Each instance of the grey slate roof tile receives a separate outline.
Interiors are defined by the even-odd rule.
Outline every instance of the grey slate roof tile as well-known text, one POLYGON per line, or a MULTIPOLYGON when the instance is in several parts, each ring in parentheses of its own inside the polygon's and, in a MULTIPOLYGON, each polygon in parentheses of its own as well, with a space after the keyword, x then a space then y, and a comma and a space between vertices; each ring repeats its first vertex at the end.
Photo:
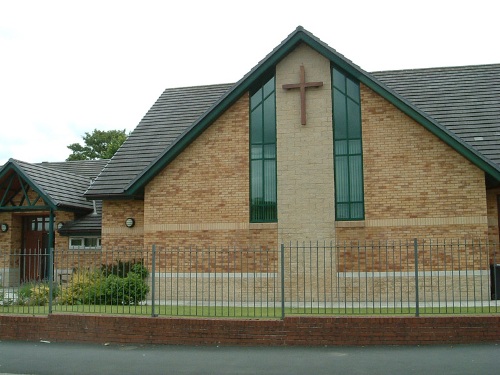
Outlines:
POLYGON ((59 231, 60 234, 65 236, 76 235, 100 235, 102 226, 102 201, 96 201, 96 211, 81 218, 65 224, 59 231))
POLYGON ((371 74, 434 119, 496 164, 500 166, 500 64, 485 65, 405 70, 378 72, 371 74))
POLYGON ((75 161, 53 162, 46 162, 38 163, 36 164, 53 169, 59 170, 65 172, 71 173, 91 179, 95 179, 109 161, 109 159, 100 159, 98 160, 85 160, 75 161))
POLYGON ((33 164, 13 159, 8 160, 20 169, 24 175, 32 181, 53 204, 58 207, 64 207, 88 210, 93 209, 93 204, 82 195, 89 184, 89 178, 75 174, 47 167, 42 164, 33 164))
POLYGON ((86 196, 97 196, 101 194, 112 195, 118 195, 122 193, 125 187, 156 159, 170 145, 180 136, 222 96, 229 90, 232 84, 217 85, 166 89, 103 170, 97 179, 87 191, 86 196))

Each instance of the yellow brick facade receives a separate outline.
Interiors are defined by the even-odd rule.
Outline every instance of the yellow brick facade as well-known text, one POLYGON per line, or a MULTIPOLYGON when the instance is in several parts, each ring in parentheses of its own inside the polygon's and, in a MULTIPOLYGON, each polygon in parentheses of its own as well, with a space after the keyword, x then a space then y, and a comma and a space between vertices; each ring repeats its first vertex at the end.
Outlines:
POLYGON ((124 248, 135 249, 141 249, 144 245, 144 202, 140 200, 124 200, 122 201, 104 201, 102 212, 102 231, 101 240, 103 249, 120 249, 124 248), (132 228, 128 228, 125 224, 126 218, 134 218, 135 224, 132 228))
POLYGON ((365 221, 356 223, 337 223, 337 240, 362 240, 406 238, 486 238, 488 231, 485 178, 483 172, 442 141, 399 110, 386 100, 361 84, 364 181, 365 221))
POLYGON ((205 247, 277 247, 276 224, 249 224, 249 96, 244 95, 172 162, 146 186, 144 205, 144 226, 145 246, 150 247, 154 244, 171 247, 188 247, 192 246, 205 247))
POLYGON ((172 247, 206 246, 221 247, 275 247, 282 241, 356 241, 418 238, 498 238, 498 190, 486 191, 484 173, 457 152, 383 98, 365 86, 360 85, 363 141, 365 221, 335 222, 331 73, 330 61, 302 43, 276 66, 276 86, 278 223, 254 224, 249 222, 249 97, 248 92, 229 108, 189 146, 145 187, 144 201, 123 201, 105 202, 103 210, 103 246, 144 246, 149 249, 153 244, 172 247), (298 82, 301 64, 305 69, 307 81, 322 81, 323 87, 307 89, 307 125, 300 124, 300 96, 298 90, 283 90, 282 84, 298 82), (126 217, 136 218, 136 226, 130 230, 124 226, 126 217))
POLYGON ((487 201, 488 223, 488 230, 489 240, 493 242, 499 242, 500 240, 499 220, 500 214, 500 188, 487 190, 487 201))

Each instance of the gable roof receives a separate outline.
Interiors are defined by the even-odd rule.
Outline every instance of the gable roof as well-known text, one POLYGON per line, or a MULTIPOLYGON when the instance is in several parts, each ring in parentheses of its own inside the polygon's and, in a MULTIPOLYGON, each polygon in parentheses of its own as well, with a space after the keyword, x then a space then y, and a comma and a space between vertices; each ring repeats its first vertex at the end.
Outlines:
MULTIPOLYGON (((85 199, 83 194, 89 185, 89 178, 76 173, 67 172, 54 167, 49 167, 52 163, 33 164, 14 159, 10 159, 0 170, 0 185, 4 187, 0 191, 2 198, 8 189, 15 190, 20 181, 14 178, 12 185, 2 185, 1 183, 10 178, 12 174, 16 174, 34 190, 39 194, 49 208, 56 209, 64 209, 85 212, 93 210, 93 203, 85 199)), ((80 167, 92 165, 102 165, 102 161, 87 161, 79 163, 75 163, 75 168, 78 164, 80 167)), ((17 206, 4 205, 0 210, 15 210, 20 208, 17 206)))
POLYGON ((106 166, 86 194, 87 196, 120 195, 125 191, 127 185, 151 165, 155 163, 162 152, 184 135, 187 129, 194 123, 225 93, 229 90, 232 84, 166 89, 106 166))
POLYGON ((437 122, 444 126, 500 167, 500 64, 486 65, 390 71, 371 73, 375 77, 423 111, 437 122))
MULTIPOLYGON (((480 168, 495 181, 500 181, 500 166, 465 142, 430 115, 374 75, 369 74, 310 33, 299 27, 238 82, 232 86, 226 85, 209 86, 211 90, 206 98, 210 98, 213 102, 201 98, 206 96, 194 88, 174 89, 165 91, 107 166, 86 193, 87 198, 108 199, 141 196, 144 186, 221 115, 224 111, 244 94, 257 82, 270 71, 298 45, 304 43, 328 59, 334 64, 389 101, 480 168), (180 111, 181 115, 186 116, 186 121, 178 122, 171 128, 167 115, 177 117, 177 105, 188 112, 180 111), (160 135, 159 128, 165 128, 164 139, 154 139, 153 143, 150 139, 160 135), (172 98, 176 94, 186 94, 182 103, 172 98), (194 91, 198 94, 193 98, 189 98, 189 93, 194 91), (141 153, 147 153, 149 158, 143 158, 141 153), (188 107, 193 104, 193 113, 188 107)), ((391 82, 387 76, 386 82, 391 82)))

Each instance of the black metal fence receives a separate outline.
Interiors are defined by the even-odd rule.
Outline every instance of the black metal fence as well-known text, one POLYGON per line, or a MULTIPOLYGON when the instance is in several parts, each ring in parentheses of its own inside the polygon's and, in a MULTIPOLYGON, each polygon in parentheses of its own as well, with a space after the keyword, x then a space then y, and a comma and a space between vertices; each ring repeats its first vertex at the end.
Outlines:
POLYGON ((281 318, 288 314, 358 315, 404 314, 470 314, 499 312, 500 286, 499 244, 477 241, 414 240, 404 241, 325 243, 290 243, 275 249, 207 248, 166 248, 154 246, 145 250, 102 249, 98 250, 0 251, 0 313, 48 314, 55 312, 134 314, 157 316, 268 317, 281 318))

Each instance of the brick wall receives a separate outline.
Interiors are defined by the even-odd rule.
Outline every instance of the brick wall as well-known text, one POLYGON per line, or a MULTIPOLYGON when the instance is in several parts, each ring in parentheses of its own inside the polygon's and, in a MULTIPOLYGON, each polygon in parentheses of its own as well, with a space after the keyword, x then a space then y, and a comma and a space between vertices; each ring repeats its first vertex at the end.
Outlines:
POLYGON ((480 316, 398 317, 288 317, 282 320, 198 319, 135 317, 125 316, 98 316, 92 315, 54 314, 47 317, 27 316, 0 316, 0 339, 36 341, 43 340, 58 342, 82 342, 128 344, 211 345, 285 346, 364 345, 410 345, 500 342, 500 316, 480 316))
POLYGON ((495 189, 491 189, 487 191, 487 201, 488 223, 488 234, 490 241, 498 242, 500 241, 499 222, 500 210, 499 206, 500 192, 500 187, 495 189))
POLYGON ((111 249, 126 248, 133 249, 142 248, 144 245, 143 233, 144 235, 144 201, 136 200, 103 201, 102 220, 102 234, 101 239, 103 249, 111 249), (125 220, 132 217, 135 221, 135 226, 131 228, 125 227, 125 220))
POLYGON ((361 223, 337 223, 337 240, 362 240, 402 238, 486 238, 488 231, 485 179, 483 172, 420 125, 398 110, 386 100, 361 84, 365 200, 366 220, 361 223))
POLYGON ((191 246, 204 247, 277 247, 276 224, 254 225, 249 222, 249 96, 244 95, 192 143, 146 186, 144 206, 145 232, 145 246, 149 247, 153 244, 170 247, 187 247, 191 246))

